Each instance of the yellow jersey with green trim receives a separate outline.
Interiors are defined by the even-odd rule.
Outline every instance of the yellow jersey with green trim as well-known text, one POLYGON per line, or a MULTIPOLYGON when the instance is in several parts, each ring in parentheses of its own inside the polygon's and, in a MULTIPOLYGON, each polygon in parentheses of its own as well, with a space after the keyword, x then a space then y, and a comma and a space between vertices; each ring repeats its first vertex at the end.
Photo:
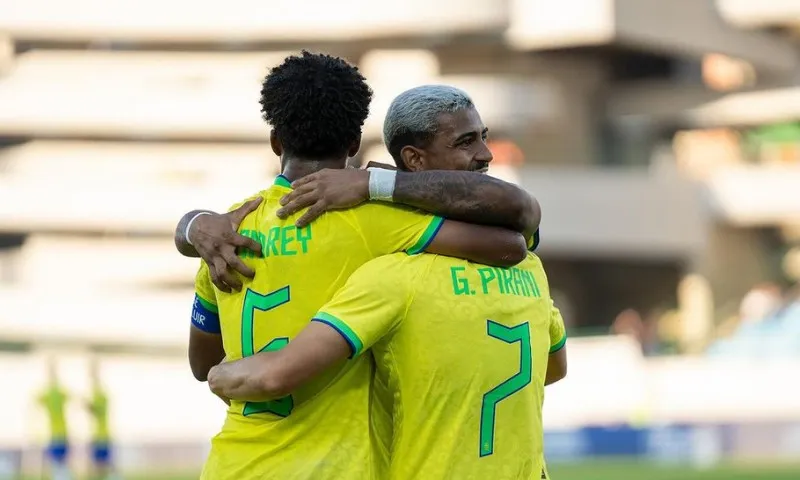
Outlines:
MULTIPOLYGON (((291 190, 288 180, 280 175, 273 186, 259 194, 263 199, 257 210, 244 219, 238 231, 262 244, 263 258, 242 253, 243 261, 255 270, 255 279, 244 279, 242 292, 227 294, 213 288, 206 265, 202 264, 196 279, 196 298, 192 324, 202 329, 218 322, 227 359, 231 361, 262 351, 281 349, 306 326, 314 313, 340 289, 353 272, 372 259, 394 252, 417 253, 423 251, 435 236, 443 222, 442 218, 384 203, 369 203, 347 210, 327 212, 307 227, 296 228, 294 223, 303 212, 282 220, 276 216, 280 198, 291 190)), ((369 410, 373 363, 369 357, 340 363, 288 397, 265 403, 232 402, 221 432, 212 440, 212 448, 201 478, 212 480, 240 480, 269 478, 322 480, 331 479, 358 480, 376 478, 377 460, 370 447, 369 410)))
POLYGON ((314 316, 314 320, 333 326, 349 343, 356 359, 371 346, 377 366, 375 384, 388 393, 392 426, 374 426, 377 432, 391 432, 389 479, 485 479, 490 478, 540 480, 543 466, 542 402, 548 355, 565 344, 565 335, 551 326, 551 299, 546 275, 538 257, 530 252, 526 260, 513 268, 496 268, 447 257, 427 254, 412 256, 397 254, 376 259, 360 268, 348 281, 344 288, 314 316))
POLYGON ((50 385, 39 396, 38 401, 44 408, 48 416, 48 420, 50 432, 51 442, 56 443, 62 443, 67 441, 67 427, 65 411, 67 400, 67 394, 59 385, 50 385))
POLYGON ((89 410, 94 423, 94 427, 92 439, 94 443, 101 444, 108 443, 109 439, 108 414, 108 400, 105 392, 98 388, 94 388, 89 403, 89 410))

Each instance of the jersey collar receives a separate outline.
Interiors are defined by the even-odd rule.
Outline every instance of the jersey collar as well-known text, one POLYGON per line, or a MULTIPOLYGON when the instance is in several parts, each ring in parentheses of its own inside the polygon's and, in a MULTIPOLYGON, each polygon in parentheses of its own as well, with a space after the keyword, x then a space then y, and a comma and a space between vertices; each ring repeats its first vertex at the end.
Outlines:
POLYGON ((277 176, 273 185, 291 189, 292 188, 291 183, 291 181, 281 174, 277 176))

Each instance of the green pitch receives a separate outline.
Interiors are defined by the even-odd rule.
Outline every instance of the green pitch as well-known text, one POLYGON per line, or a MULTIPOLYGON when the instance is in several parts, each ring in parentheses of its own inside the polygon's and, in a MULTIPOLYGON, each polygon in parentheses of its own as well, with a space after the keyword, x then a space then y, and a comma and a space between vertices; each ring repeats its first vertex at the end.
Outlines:
POLYGON ((663 467, 647 463, 637 463, 626 461, 617 462, 589 462, 565 465, 554 464, 549 470, 553 480, 796 480, 800 479, 800 466, 783 467, 765 466, 726 466, 704 470, 699 470, 686 467, 663 467))
MULTIPOLYGON (((591 461, 565 465, 554 464, 549 468, 553 480, 796 480, 800 479, 800 465, 782 467, 772 466, 726 466, 705 470, 698 470, 687 467, 663 467, 645 463, 638 463, 630 461, 611 461, 607 462, 591 461)), ((187 474, 183 475, 152 475, 124 476, 122 480, 197 480, 198 474, 187 474)), ((36 477, 27 480, 41 480, 36 477)))

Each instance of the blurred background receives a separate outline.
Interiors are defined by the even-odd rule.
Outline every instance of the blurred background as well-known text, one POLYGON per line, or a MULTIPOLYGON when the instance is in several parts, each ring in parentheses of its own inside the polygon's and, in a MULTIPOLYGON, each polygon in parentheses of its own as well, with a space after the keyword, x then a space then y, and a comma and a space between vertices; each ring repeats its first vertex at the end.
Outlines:
POLYGON ((280 168, 268 145, 268 128, 260 119, 258 97, 261 78, 286 55, 304 48, 340 55, 359 65, 376 93, 361 155, 354 162, 391 161, 381 142, 382 118, 393 96, 421 83, 448 83, 468 90, 492 133, 493 175, 516 182, 540 199, 544 213, 540 252, 569 329, 570 375, 548 390, 545 404, 546 452, 554 479, 800 479, 800 291, 796 288, 800 267, 800 0, 406 0, 400 3, 377 0, 228 0, 224 2, 176 0, 0 0, 0 441, 0 478, 39 477, 48 428, 36 396, 45 387, 48 358, 56 359, 58 376, 69 397, 67 415, 75 469, 86 469, 91 427, 81 400, 91 394, 89 365, 94 358, 107 396, 117 463, 125 476, 196 475, 224 415, 223 404, 192 378, 185 356, 195 262, 180 257, 172 247, 171 230, 182 213, 194 208, 222 209, 269 184, 280 168))

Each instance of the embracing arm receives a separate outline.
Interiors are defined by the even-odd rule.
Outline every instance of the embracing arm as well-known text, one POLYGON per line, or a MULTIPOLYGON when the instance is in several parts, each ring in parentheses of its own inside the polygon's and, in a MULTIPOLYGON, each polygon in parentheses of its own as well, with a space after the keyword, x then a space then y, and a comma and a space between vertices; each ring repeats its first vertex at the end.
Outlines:
POLYGON ((194 246, 189 242, 187 229, 190 221, 202 213, 216 215, 215 212, 208 210, 193 210, 182 216, 175 229, 174 238, 175 245, 180 254, 187 257, 198 258, 201 256, 200 255, 194 246))
POLYGON ((208 373, 212 367, 220 363, 225 357, 225 353, 221 335, 218 333, 211 333, 202 330, 193 325, 191 325, 188 352, 190 366, 192 373, 196 380, 203 382, 207 381, 208 373))
POLYGON ((357 357, 395 328, 408 306, 419 271, 402 263, 409 258, 404 255, 394 256, 390 255, 378 258, 360 267, 336 294, 315 316, 304 329, 281 350, 259 353, 234 362, 221 364, 211 369, 208 376, 209 387, 219 396, 244 401, 267 401, 285 396, 326 370, 349 357, 357 357), (387 297, 386 292, 391 290, 393 294, 387 297))
POLYGON ((239 291, 243 283, 232 273, 237 272, 251 279, 255 272, 237 256, 237 249, 242 248, 248 249, 260 255, 262 246, 256 241, 237 232, 239 225, 246 216, 257 209, 263 198, 258 197, 225 214, 220 214, 207 210, 194 210, 187 213, 181 218, 175 230, 174 238, 176 249, 185 257, 200 257, 209 265, 212 282, 223 292, 239 291))
POLYGON ((350 345, 338 332, 326 324, 312 321, 304 330, 283 349, 271 352, 263 352, 229 363, 223 363, 212 368, 208 375, 209 388, 220 397, 244 401, 265 401, 277 399, 287 395, 329 367, 351 355, 350 345))
POLYGON ((551 342, 546 373, 545 385, 549 385, 563 379, 567 373, 567 361, 566 344, 567 336, 563 318, 558 308, 553 303, 551 306, 549 324, 549 334, 551 342))
POLYGON ((548 361, 545 380, 545 386, 550 385, 559 381, 566 377, 567 373, 567 359, 566 346, 561 346, 563 347, 548 355, 548 361))
MULTIPOLYGON (((411 173, 397 171, 392 202, 414 207, 449 219, 510 229, 523 234, 526 240, 531 238, 539 225, 541 214, 538 202, 522 189, 514 185, 480 173, 457 171, 428 171, 411 173)), ((284 218, 307 207, 309 209, 295 222, 298 227, 305 226, 326 211, 352 207, 369 200, 370 171, 355 169, 326 169, 306 176, 292 183, 294 190, 281 199, 282 208, 277 212, 279 217, 284 218)))
POLYGON ((523 234, 528 240, 538 228, 541 217, 539 203, 522 189, 510 183, 485 175, 473 172, 451 171, 424 171, 422 172, 397 172, 393 197, 393 201, 433 213, 450 219, 506 228, 523 234))

